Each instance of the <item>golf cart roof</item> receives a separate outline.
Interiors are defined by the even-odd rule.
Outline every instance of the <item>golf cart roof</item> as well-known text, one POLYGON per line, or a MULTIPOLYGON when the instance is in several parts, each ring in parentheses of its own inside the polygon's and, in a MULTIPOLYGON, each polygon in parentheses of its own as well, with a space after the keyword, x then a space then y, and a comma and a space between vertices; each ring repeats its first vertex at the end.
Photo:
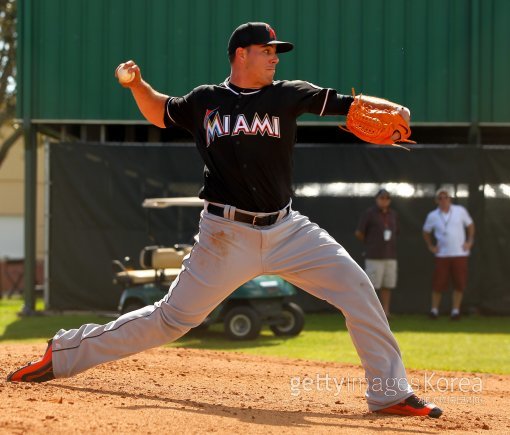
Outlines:
POLYGON ((176 197, 174 198, 149 198, 145 199, 142 205, 145 208, 165 208, 175 206, 200 207, 203 207, 204 201, 197 197, 176 197))

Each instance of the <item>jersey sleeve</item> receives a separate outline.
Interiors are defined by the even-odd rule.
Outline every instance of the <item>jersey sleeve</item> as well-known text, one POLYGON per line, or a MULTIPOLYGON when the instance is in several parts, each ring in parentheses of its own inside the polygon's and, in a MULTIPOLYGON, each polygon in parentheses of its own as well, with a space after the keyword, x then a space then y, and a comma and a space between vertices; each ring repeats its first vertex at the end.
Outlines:
POLYGON ((193 112, 194 90, 185 96, 181 97, 169 97, 165 104, 164 123, 166 127, 173 126, 171 125, 182 127, 190 131, 192 130, 193 120, 193 112))
POLYGON ((423 227, 423 231, 427 233, 431 233, 434 229, 434 222, 433 213, 435 212, 431 212, 428 214, 423 227))
POLYGON ((313 113, 321 116, 328 115, 346 115, 353 100, 352 96, 338 94, 336 90, 329 88, 322 88, 305 81, 291 81, 293 87, 297 116, 306 113, 313 113))
POLYGON ((462 207, 461 209, 462 211, 462 220, 465 227, 467 227, 473 223, 473 221, 469 213, 466 208, 462 207))

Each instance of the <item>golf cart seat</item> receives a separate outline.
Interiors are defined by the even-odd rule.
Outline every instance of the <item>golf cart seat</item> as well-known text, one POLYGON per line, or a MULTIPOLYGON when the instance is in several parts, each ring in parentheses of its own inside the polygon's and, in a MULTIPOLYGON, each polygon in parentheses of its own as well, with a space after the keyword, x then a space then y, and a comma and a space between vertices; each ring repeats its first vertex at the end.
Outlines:
POLYGON ((116 273, 115 277, 115 281, 120 284, 132 286, 132 285, 152 283, 156 281, 169 284, 176 278, 181 269, 179 268, 167 268, 158 270, 154 269, 134 270, 126 270, 116 273))
POLYGON ((140 256, 140 264, 143 269, 135 270, 127 269, 122 263, 116 260, 113 263, 121 270, 115 273, 114 282, 125 287, 136 285, 148 284, 158 282, 162 284, 169 285, 177 276, 181 269, 183 258, 190 252, 192 247, 189 245, 175 245, 171 248, 156 246, 148 246, 142 249, 140 256))
POLYGON ((192 247, 189 245, 176 245, 172 247, 148 246, 143 248, 140 254, 140 264, 143 269, 155 269, 180 268, 184 257, 190 252, 192 247))

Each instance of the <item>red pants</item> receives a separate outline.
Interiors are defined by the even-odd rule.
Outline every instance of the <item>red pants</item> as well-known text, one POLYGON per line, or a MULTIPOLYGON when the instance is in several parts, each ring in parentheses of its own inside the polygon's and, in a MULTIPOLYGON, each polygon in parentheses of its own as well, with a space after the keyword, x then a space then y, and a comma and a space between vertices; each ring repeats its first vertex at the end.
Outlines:
POLYGON ((435 268, 433 278, 433 291, 438 292, 444 292, 448 290, 450 278, 453 280, 454 289, 460 292, 463 292, 467 284, 468 270, 468 256, 463 256, 459 257, 435 257, 435 268))

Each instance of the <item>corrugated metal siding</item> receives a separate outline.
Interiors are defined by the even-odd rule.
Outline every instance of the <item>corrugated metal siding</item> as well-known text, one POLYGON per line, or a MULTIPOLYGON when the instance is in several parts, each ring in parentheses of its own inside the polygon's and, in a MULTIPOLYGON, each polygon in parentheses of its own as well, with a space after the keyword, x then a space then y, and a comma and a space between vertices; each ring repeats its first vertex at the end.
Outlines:
POLYGON ((481 39, 481 114, 482 120, 501 123, 510 123, 510 40, 510 2, 506 0, 490 0, 482 2, 481 19, 482 34, 481 39))
POLYGON ((480 120, 484 122, 510 122, 509 89, 510 59, 508 54, 510 2, 503 0, 190 0, 47 0, 43 1, 25 0, 25 7, 30 6, 33 12, 33 80, 32 119, 129 120, 141 119, 129 93, 119 87, 113 77, 114 69, 121 61, 132 58, 138 62, 146 79, 159 91, 181 96, 198 84, 221 82, 230 72, 225 48, 232 30, 241 23, 248 21, 267 21, 273 25, 281 39, 293 41, 297 46, 293 52, 282 55, 277 78, 303 79, 347 93, 354 87, 358 92, 385 97, 405 104, 412 109, 414 122, 441 123, 469 122, 471 118, 471 97, 472 15, 473 5, 480 7, 480 120))

